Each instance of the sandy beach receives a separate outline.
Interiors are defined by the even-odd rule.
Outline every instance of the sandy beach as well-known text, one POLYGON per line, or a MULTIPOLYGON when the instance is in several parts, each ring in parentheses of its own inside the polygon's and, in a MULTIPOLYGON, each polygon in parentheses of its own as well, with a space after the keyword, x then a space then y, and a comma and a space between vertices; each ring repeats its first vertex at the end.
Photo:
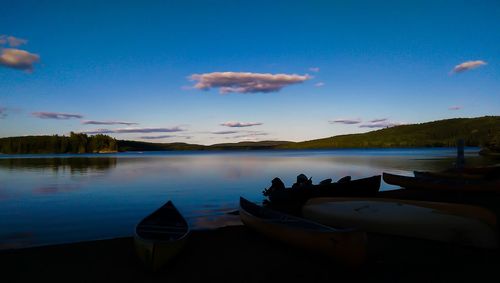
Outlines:
MULTIPOLYGON (((4 251, 0 252, 0 264, 2 272, 2 282, 283 282, 362 282, 498 282, 500 278, 497 271, 500 261, 498 250, 486 250, 407 238, 374 234, 368 234, 368 258, 365 264, 356 269, 351 269, 334 262, 330 259, 285 245, 260 235, 242 225, 235 225, 212 230, 194 231, 182 253, 172 262, 159 272, 154 274, 144 269, 133 251, 133 238, 122 238, 4 251)), ((393 192, 383 194, 384 197, 397 195, 402 192, 393 192)))

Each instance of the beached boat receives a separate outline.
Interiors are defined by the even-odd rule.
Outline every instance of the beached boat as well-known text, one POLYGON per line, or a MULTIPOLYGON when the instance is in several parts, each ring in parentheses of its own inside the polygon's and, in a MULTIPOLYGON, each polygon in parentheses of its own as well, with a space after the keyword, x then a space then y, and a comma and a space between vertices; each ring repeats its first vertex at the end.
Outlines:
POLYGON ((319 224, 314 222, 275 211, 255 204, 241 197, 239 211, 242 222, 247 226, 267 236, 307 250, 324 254, 333 257, 337 262, 352 266, 360 265, 365 259, 366 255, 366 233, 349 228, 343 229, 334 228, 319 224))
POLYGON ((308 201, 302 209, 303 217, 330 226, 347 226, 356 227, 367 232, 417 238, 483 248, 498 248, 498 242, 496 216, 490 211, 481 207, 469 205, 433 202, 376 198, 316 198, 308 201))
POLYGON ((361 197, 366 197, 375 196, 380 189, 381 179, 380 175, 353 180, 349 178, 343 177, 339 182, 305 186, 297 188, 287 188, 270 192, 268 196, 270 202, 275 204, 286 203, 292 204, 297 203, 301 205, 311 198, 320 197, 334 197, 338 196, 361 197))
POLYGON ((435 177, 429 178, 405 176, 387 173, 383 173, 383 179, 386 183, 410 189, 419 190, 447 191, 452 192, 493 192, 500 193, 500 179, 485 179, 481 178, 477 179, 471 178, 468 179, 464 178, 441 178, 435 177))
POLYGON ((190 231, 188 224, 186 221, 170 200, 167 203, 142 220, 136 227, 134 238, 135 248, 139 257, 148 268, 155 271, 163 266, 181 251, 185 243, 190 231))

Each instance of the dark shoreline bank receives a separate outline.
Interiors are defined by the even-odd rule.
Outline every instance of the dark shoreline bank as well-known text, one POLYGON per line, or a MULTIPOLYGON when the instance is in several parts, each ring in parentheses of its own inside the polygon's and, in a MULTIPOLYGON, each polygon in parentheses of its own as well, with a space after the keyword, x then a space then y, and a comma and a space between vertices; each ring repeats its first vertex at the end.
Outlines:
POLYGON ((448 281, 471 282, 499 282, 497 268, 500 263, 499 254, 494 251, 448 245, 434 242, 369 234, 368 257, 366 264, 354 270, 345 267, 326 258, 295 249, 257 234, 243 226, 231 226, 209 231, 194 231, 185 249, 178 258, 158 273, 153 274, 145 270, 134 254, 132 238, 122 238, 6 251, 0 252, 1 279, 5 282, 200 282, 355 282, 361 281, 378 282, 444 282, 448 281))

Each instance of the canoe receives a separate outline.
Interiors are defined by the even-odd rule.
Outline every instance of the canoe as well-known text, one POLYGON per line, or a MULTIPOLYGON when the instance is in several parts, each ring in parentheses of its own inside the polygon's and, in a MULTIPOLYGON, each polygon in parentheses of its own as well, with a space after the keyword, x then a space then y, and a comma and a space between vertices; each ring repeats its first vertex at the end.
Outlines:
POLYGON ((341 178, 340 182, 314 185, 298 188, 286 188, 282 190, 277 190, 269 193, 268 197, 270 202, 275 204, 286 203, 295 203, 301 205, 311 198, 318 197, 348 196, 351 197, 366 197, 375 196, 380 189, 381 177, 380 175, 353 180, 341 178))
POLYGON ((253 203, 241 197, 239 212, 242 222, 250 228, 266 236, 309 251, 315 252, 329 256, 338 262, 350 266, 357 266, 364 262, 366 255, 366 233, 349 228, 339 229, 326 226, 302 218, 296 217, 266 208, 253 203))
POLYGON ((446 191, 451 192, 493 192, 500 193, 500 179, 488 180, 490 179, 464 179, 442 178, 420 178, 387 173, 383 173, 383 179, 386 183, 410 189, 421 190, 446 191))
POLYGON ((134 241, 136 253, 147 268, 155 271, 161 268, 181 251, 190 232, 188 224, 184 218, 170 200, 167 203, 143 219, 135 228, 134 241))
POLYGON ((423 239, 475 247, 492 249, 498 247, 496 216, 490 211, 481 207, 469 205, 433 202, 376 198, 316 198, 308 201, 302 209, 303 217, 330 226, 347 226, 356 227, 367 232, 423 239))

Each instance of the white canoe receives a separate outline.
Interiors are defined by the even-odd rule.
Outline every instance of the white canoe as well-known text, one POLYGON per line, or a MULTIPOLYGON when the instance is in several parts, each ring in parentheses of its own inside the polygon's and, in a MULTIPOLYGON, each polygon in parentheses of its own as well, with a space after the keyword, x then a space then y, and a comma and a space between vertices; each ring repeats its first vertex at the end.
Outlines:
POLYGON ((419 238, 486 248, 497 248, 498 242, 496 216, 488 210, 480 207, 469 205, 434 202, 375 198, 316 198, 310 200, 303 206, 302 213, 305 218, 333 227, 355 227, 368 232, 419 238))

